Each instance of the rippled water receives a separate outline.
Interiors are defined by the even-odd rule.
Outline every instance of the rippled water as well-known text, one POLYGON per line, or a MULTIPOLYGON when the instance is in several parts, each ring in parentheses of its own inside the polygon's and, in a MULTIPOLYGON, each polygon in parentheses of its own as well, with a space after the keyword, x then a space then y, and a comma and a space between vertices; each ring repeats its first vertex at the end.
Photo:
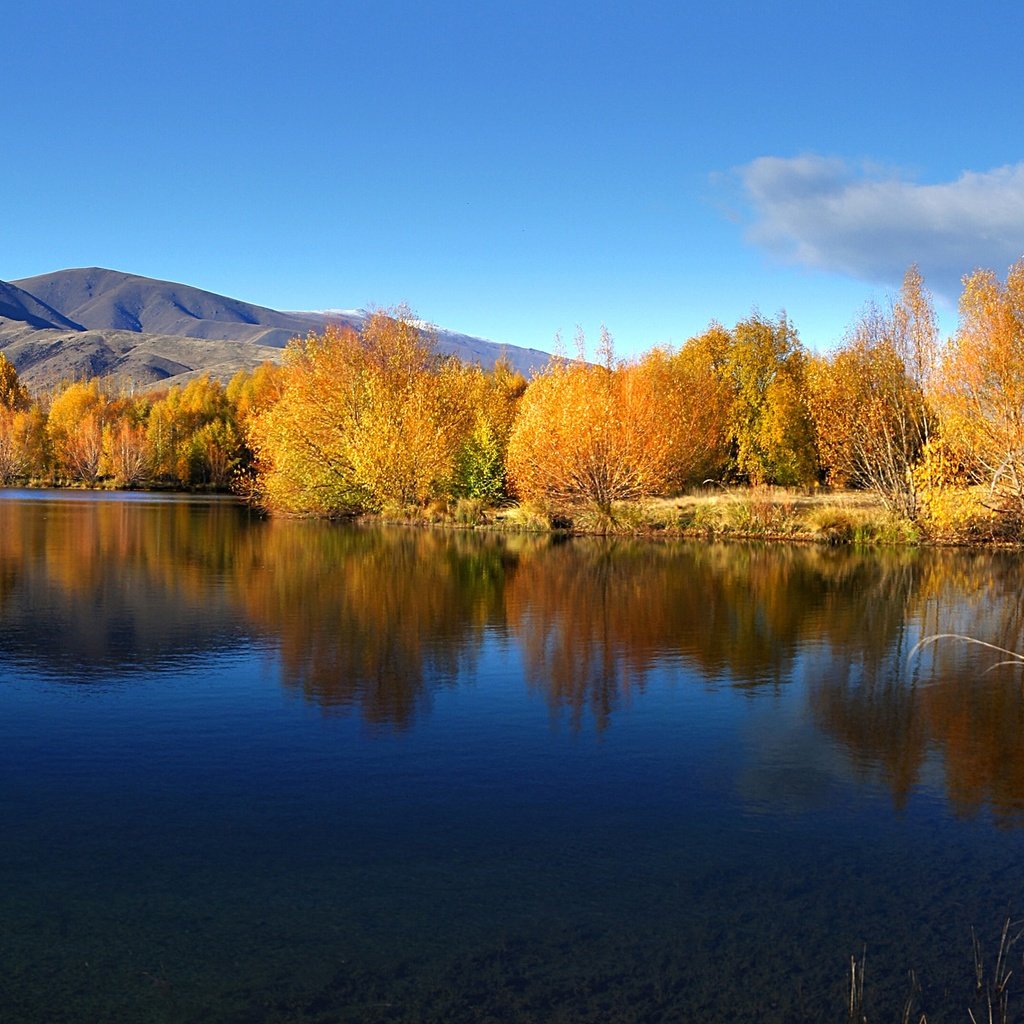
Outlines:
POLYGON ((890 552, 558 539, 264 521, 226 500, 0 491, 0 1021, 843 1021, 849 956, 866 948, 869 1021, 898 1020, 913 967, 929 1021, 964 1021, 972 996, 971 925, 992 953, 1005 915, 1019 911, 1024 811, 1024 703, 1020 673, 981 648, 948 641, 908 659, 920 636, 957 631, 1024 651, 1020 558, 1012 553, 890 552))

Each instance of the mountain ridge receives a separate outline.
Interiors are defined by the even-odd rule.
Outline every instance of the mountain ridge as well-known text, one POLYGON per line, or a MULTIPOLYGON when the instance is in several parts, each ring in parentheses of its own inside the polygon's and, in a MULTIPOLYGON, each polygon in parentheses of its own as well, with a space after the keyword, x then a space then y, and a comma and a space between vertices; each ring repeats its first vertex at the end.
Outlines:
MULTIPOLYGON (((117 375, 134 386, 165 386, 207 372, 224 382, 240 369, 250 369, 266 360, 279 363, 288 340, 336 323, 359 330, 369 315, 365 310, 280 311, 191 286, 98 267, 68 269, 0 283, 0 346, 28 386, 36 389, 83 376, 117 375)), ((505 359, 526 376, 545 365, 549 354, 538 350, 506 345, 443 328, 434 328, 439 352, 490 368, 500 357, 505 359)))

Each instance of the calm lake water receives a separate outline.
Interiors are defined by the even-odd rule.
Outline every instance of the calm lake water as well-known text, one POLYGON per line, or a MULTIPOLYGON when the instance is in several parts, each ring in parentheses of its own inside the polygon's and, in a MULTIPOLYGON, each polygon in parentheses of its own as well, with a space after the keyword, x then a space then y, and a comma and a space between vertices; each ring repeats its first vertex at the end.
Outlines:
POLYGON ((868 1020, 897 1021, 913 967, 929 1022, 966 1021, 973 988, 971 925, 993 958, 1003 919, 1024 909, 1024 699, 1020 674, 980 647, 947 641, 907 660, 919 637, 954 631, 1024 651, 1021 557, 1014 553, 892 552, 560 539, 264 521, 228 500, 0 491, 0 1022, 843 1021, 849 956, 866 948, 868 1020))

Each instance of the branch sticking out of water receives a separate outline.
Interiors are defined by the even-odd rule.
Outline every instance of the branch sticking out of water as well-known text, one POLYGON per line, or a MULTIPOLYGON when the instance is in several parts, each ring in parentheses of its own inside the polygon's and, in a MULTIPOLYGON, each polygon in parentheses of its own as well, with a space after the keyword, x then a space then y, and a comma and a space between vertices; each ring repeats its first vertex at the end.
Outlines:
POLYGON ((951 633, 935 634, 924 638, 916 643, 908 655, 908 663, 925 648, 942 641, 953 640, 976 645, 995 651, 1008 657, 988 667, 987 672, 996 668, 1009 665, 1024 665, 1024 655, 1008 649, 967 635, 951 633))

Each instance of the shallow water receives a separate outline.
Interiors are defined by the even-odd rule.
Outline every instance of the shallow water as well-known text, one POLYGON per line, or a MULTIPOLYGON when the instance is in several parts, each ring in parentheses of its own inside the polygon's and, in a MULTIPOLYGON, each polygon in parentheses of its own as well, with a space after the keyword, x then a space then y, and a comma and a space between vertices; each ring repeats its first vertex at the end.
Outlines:
POLYGON ((866 950, 868 1019, 897 1021, 913 967, 929 1021, 965 1021, 973 993, 972 924, 992 956, 1005 915, 1019 911, 1024 811, 1024 701, 1019 673, 985 650, 949 640, 910 657, 921 636, 956 631, 1024 651, 1020 558, 1006 553, 848 551, 554 539, 263 521, 230 501, 0 490, 0 1021, 843 1021, 849 956, 866 950))

